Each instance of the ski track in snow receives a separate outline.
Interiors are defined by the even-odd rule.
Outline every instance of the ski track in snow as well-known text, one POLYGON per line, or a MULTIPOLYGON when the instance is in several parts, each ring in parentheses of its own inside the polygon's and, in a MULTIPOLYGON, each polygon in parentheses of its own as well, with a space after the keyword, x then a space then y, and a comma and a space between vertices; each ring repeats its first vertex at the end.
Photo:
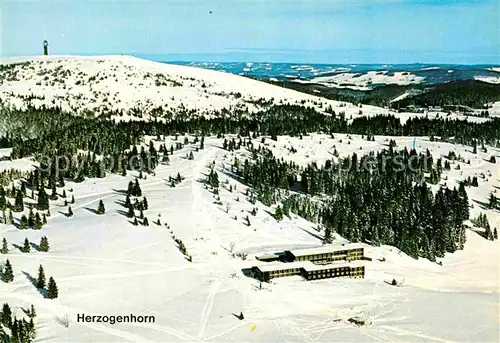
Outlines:
POLYGON ((217 280, 211 285, 209 294, 208 295, 203 309, 201 318, 200 323, 200 329, 198 335, 199 339, 203 338, 207 323, 210 317, 210 314, 213 308, 214 304, 214 300, 219 288, 221 284, 221 282, 217 280))

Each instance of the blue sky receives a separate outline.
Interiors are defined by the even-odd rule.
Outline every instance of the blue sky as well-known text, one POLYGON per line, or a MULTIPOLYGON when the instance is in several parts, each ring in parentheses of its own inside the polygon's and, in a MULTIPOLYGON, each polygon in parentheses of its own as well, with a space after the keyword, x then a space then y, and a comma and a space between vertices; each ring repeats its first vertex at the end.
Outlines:
POLYGON ((217 1, 211 0, 179 1, 98 1, 94 0, 68 1, 15 1, 3 0, 1 4, 1 56, 40 55, 43 38, 49 41, 51 54, 132 54, 159 60, 252 61, 323 63, 413 63, 500 64, 500 1, 399 0, 393 1, 335 1, 278 0, 270 1, 217 1))

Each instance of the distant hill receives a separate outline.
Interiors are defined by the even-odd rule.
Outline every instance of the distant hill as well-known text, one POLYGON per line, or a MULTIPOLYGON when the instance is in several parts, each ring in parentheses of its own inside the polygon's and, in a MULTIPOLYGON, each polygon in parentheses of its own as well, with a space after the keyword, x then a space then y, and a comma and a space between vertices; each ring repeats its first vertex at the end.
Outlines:
POLYGON ((476 80, 461 80, 452 82, 433 85, 386 85, 378 87, 372 90, 356 90, 345 88, 336 88, 314 83, 303 83, 288 81, 267 81, 273 84, 299 91, 324 97, 333 100, 344 101, 367 104, 377 106, 389 106, 394 109, 403 108, 411 105, 426 106, 463 105, 478 109, 484 109, 486 104, 492 103, 500 100, 500 84, 494 84, 476 80))
MULTIPOLYGON (((2 60, 0 67, 0 101, 4 105, 16 108, 36 107, 57 107, 74 114, 105 114, 123 119, 171 118, 177 116, 206 116, 235 115, 255 112, 274 104, 288 104, 314 107, 319 110, 326 108, 355 116, 358 112, 356 106, 309 95, 233 74, 194 67, 154 62, 129 56, 97 56, 93 57, 73 56, 36 57, 2 60)), ((367 108, 363 112, 377 114, 387 112, 380 108, 367 108)))

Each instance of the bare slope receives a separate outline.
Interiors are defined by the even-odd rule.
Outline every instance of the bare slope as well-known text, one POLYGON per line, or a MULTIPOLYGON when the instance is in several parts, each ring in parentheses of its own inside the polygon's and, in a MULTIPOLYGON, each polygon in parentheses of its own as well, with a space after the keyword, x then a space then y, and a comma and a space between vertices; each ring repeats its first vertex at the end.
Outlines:
MULTIPOLYGON (((344 112, 348 115, 360 113, 358 107, 305 94, 236 75, 198 68, 160 63, 128 56, 98 56, 88 57, 66 56, 52 56, 48 57, 19 58, 3 60, 0 77, 0 99, 5 103, 20 109, 30 104, 37 107, 44 105, 49 107, 58 106, 65 110, 81 114, 89 110, 99 113, 106 113, 110 111, 123 111, 123 119, 141 116, 137 113, 141 111, 146 119, 150 114, 172 113, 183 113, 209 115, 225 109, 233 112, 237 109, 252 112, 274 103, 302 104, 320 109, 330 106, 338 112, 344 112)), ((384 109, 368 106, 363 108, 365 113, 385 113, 384 109)))

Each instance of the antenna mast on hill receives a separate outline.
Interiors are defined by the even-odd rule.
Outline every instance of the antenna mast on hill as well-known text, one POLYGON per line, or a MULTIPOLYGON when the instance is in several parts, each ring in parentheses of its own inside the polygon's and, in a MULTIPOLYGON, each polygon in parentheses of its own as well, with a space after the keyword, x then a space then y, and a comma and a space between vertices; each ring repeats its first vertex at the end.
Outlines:
POLYGON ((43 42, 43 47, 44 55, 47 56, 48 54, 48 42, 49 41, 45 40, 43 42))

